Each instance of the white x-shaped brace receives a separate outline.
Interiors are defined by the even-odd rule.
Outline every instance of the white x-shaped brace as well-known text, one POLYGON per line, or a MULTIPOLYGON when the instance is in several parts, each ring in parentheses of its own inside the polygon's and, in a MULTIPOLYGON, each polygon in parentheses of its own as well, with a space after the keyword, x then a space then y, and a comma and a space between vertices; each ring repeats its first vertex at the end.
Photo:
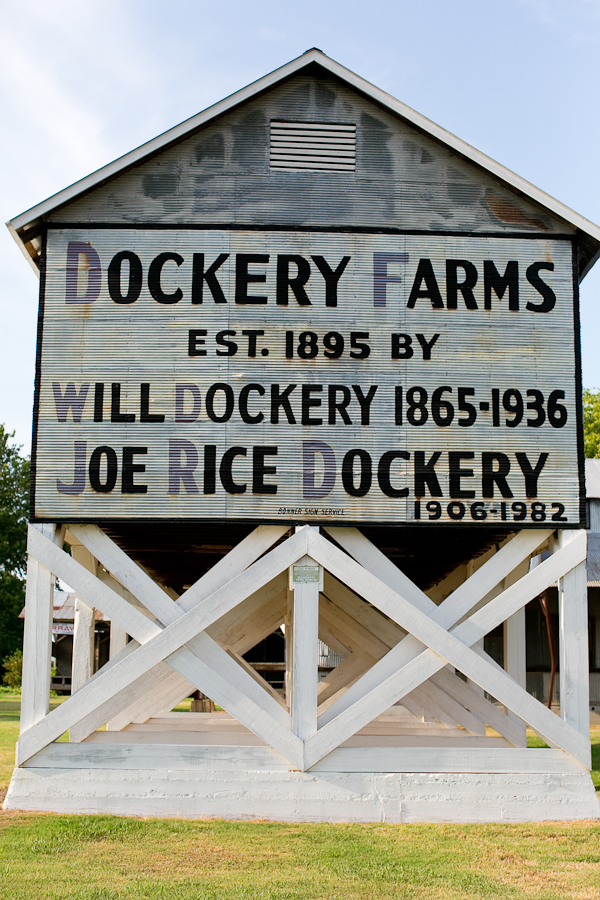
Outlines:
POLYGON ((530 530, 520 532, 438 607, 355 529, 327 529, 346 554, 316 532, 306 527, 256 561, 287 529, 266 526, 256 530, 175 602, 95 526, 74 526, 70 529, 84 545, 159 621, 154 623, 34 529, 30 530, 29 553, 72 586, 86 600, 136 639, 70 698, 20 737, 18 752, 19 765, 86 717, 100 724, 123 707, 123 692, 131 703, 136 697, 136 685, 148 691, 147 674, 162 661, 213 699, 297 767, 305 771, 396 702, 450 663, 523 719, 551 745, 559 747, 589 767, 589 745, 583 736, 532 697, 473 644, 585 559, 585 533, 580 534, 534 570, 466 619, 467 615, 522 561, 549 537, 551 531, 530 530), (290 714, 226 653, 204 630, 306 554, 409 633, 319 717, 319 729, 304 741, 292 732, 290 714))

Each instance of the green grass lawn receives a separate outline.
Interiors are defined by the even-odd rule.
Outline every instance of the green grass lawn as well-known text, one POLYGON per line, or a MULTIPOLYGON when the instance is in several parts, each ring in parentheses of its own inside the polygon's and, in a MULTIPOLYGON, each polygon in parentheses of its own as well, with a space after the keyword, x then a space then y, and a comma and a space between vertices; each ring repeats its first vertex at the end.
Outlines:
MULTIPOLYGON (((509 900, 600 900, 600 823, 524 825, 296 825, 280 823, 128 819, 111 816, 71 816, 8 811, 0 814, 0 900, 124 900, 128 898, 171 900, 380 900, 471 900, 475 898, 505 898, 509 900)), ((7 786, 14 760, 14 745, 18 732, 19 695, 0 693, 0 784, 7 786)), ((600 770, 600 728, 594 730, 595 767, 600 770)), ((600 789, 600 771, 595 771, 595 783, 600 789)), ((532 737, 530 743, 542 747, 540 740, 532 737)))

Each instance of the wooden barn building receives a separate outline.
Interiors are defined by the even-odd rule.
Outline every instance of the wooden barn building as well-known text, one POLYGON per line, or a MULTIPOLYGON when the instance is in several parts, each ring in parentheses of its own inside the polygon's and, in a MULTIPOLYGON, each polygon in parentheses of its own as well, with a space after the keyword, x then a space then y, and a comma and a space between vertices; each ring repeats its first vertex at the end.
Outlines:
MULTIPOLYGON (((577 286, 600 254, 600 228, 376 87, 314 49, 15 218, 8 225, 41 280, 21 726, 16 767, 4 807, 77 812, 323 821, 476 821, 598 818, 600 810, 590 776, 586 507, 577 286), (74 593, 72 695, 49 713, 55 577, 74 593), (547 685, 536 686, 527 660, 526 608, 538 607, 529 628, 545 628, 544 597, 555 637, 557 707, 547 709, 547 685), (215 711, 172 712, 191 694, 214 703, 215 711), (97 622, 110 623, 104 659, 93 650, 97 622), (527 728, 548 746, 527 747, 527 728)), ((592 546, 600 532, 592 509, 592 546)))

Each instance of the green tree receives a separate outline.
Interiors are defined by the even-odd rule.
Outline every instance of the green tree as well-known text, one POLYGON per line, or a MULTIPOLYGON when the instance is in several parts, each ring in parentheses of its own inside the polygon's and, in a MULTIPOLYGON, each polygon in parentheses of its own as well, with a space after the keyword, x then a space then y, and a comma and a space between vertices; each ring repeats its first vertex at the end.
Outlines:
POLYGON ((588 458, 596 458, 600 457, 600 391, 595 392, 584 388, 583 395, 584 429, 585 455, 588 458))
POLYGON ((7 432, 4 426, 0 424, 0 662, 22 646, 23 622, 18 616, 24 604, 28 507, 29 497, 30 460, 20 455, 20 448, 12 443, 14 433, 7 432))

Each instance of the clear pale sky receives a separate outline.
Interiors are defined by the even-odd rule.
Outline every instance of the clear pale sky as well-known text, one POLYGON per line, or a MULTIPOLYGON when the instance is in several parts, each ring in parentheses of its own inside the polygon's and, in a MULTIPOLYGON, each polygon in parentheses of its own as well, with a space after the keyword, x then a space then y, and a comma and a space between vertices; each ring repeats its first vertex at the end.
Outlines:
MULTIPOLYGON (((597 163, 600 133, 597 99, 600 76, 600 0, 399 0, 305 0, 301 3, 276 0, 210 0, 102 0, 96 3, 0 0, 1 210, 3 222, 314 46, 497 160, 594 222, 600 222, 600 180, 597 163)), ((30 444, 38 281, 6 229, 0 228, 0 417, 28 452, 30 444)), ((583 386, 600 388, 600 262, 581 284, 583 386)))

